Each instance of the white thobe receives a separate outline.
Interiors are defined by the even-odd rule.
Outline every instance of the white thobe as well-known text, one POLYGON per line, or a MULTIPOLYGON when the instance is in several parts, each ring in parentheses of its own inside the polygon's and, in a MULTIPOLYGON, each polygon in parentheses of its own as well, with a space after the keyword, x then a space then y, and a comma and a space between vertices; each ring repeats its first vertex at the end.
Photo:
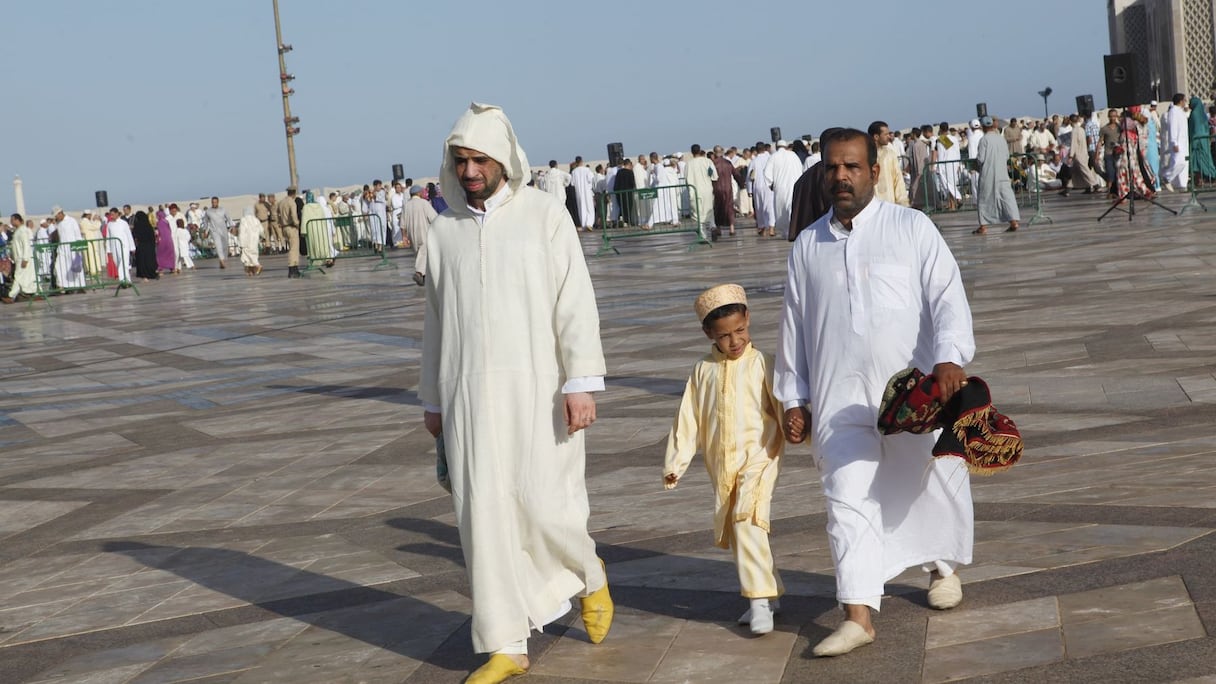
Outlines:
POLYGON ((264 233, 264 228, 260 221, 253 215, 244 215, 238 224, 237 237, 241 252, 240 256, 243 266, 252 268, 259 266, 259 254, 260 242, 264 233))
POLYGON ((180 214, 174 214, 170 213, 167 217, 168 222, 170 223, 177 263, 179 263, 186 268, 191 269, 196 267, 190 254, 190 243, 191 237, 186 216, 180 214), (182 219, 187 225, 179 228, 176 224, 178 219, 182 219))
POLYGON ((780 321, 775 393, 786 409, 807 404, 811 414, 812 447, 827 501, 828 533, 837 575, 838 601, 878 607, 884 583, 912 566, 935 562, 948 575, 953 565, 972 562, 973 516, 968 470, 961 458, 932 458, 936 434, 880 434, 876 426, 878 409, 890 376, 912 365, 928 373, 939 362, 968 363, 974 354, 971 316, 958 266, 934 224, 921 212, 873 199, 852 221, 852 231, 846 231, 830 212, 801 233, 789 255, 783 317, 780 321))
POLYGON ((754 156, 749 173, 749 184, 751 185, 756 219, 756 225, 758 229, 768 228, 775 226, 774 211, 774 194, 770 183, 765 180, 765 169, 772 156, 768 151, 754 156))
POLYGON ((571 184, 574 188, 579 216, 579 227, 588 228, 593 227, 595 220, 594 195, 595 173, 588 167, 584 165, 576 168, 571 174, 571 184))
POLYGON ((457 525, 474 598, 471 633, 475 652, 490 652, 528 637, 532 625, 545 625, 567 599, 602 588, 606 578, 587 529, 589 505, 585 482, 584 431, 569 436, 564 422, 563 386, 568 380, 605 375, 595 295, 578 236, 565 204, 527 186, 506 187, 487 200, 484 214, 465 207, 450 155, 444 155, 443 188, 454 187, 450 209, 436 218, 428 234, 424 338, 418 399, 440 409, 457 525))
POLYGON ((564 206, 566 201, 566 192, 565 188, 571 183, 571 176, 559 168, 554 167, 547 170, 544 180, 544 189, 564 206))
POLYGON ((940 137, 935 140, 934 146, 937 153, 937 162, 934 166, 936 174, 941 184, 941 191, 956 200, 962 199, 958 187, 959 175, 962 165, 958 163, 961 158, 961 151, 960 140, 952 135, 947 135, 947 141, 943 141, 940 137))
POLYGON ((821 160, 821 153, 814 152, 807 155, 807 156, 803 163, 803 171, 805 172, 821 160))
POLYGON ((679 180, 671 167, 658 164, 655 168, 653 176, 653 187, 660 188, 651 217, 654 224, 676 224, 679 220, 679 203, 681 190, 678 186, 679 180))
POLYGON ((14 298, 21 294, 32 295, 37 293, 37 282, 33 252, 33 234, 28 225, 23 224, 14 230, 9 246, 14 269, 13 278, 13 283, 8 296, 14 298))
POLYGON ((83 251, 73 251, 71 243, 83 240, 83 236, 78 223, 73 217, 65 215, 63 220, 56 224, 58 235, 59 244, 56 250, 55 270, 57 282, 57 286, 61 289, 80 289, 85 287, 84 255, 83 251))
MULTIPOLYGON (((773 225, 778 235, 789 235, 794 185, 803 173, 802 165, 796 154, 784 147, 776 151, 765 166, 763 173, 763 184, 772 188, 773 215, 774 222, 766 225, 773 225)), ((758 222, 757 226, 763 225, 758 222)))
POLYGON ((609 167, 604 178, 604 191, 607 203, 607 215, 606 219, 610 222, 614 222, 618 220, 620 216, 620 205, 617 194, 614 194, 615 180, 616 176, 620 169, 619 167, 609 167))
MULTIPOLYGON (((49 276, 51 272, 52 254, 45 249, 40 252, 35 250, 35 266, 38 278, 45 278, 49 276)), ((40 225, 34 236, 34 246, 50 244, 50 233, 47 227, 40 225)))
POLYGON ((404 205, 402 215, 402 225, 415 250, 415 260, 414 271, 423 275, 426 273, 427 233, 437 214, 432 205, 420 196, 414 195, 404 205))
POLYGON ((1188 118, 1184 108, 1177 105, 1171 105, 1167 113, 1166 119, 1167 123, 1165 149, 1168 155, 1168 163, 1162 171, 1163 182, 1168 183, 1176 189, 1183 190, 1187 188, 1189 177, 1189 147, 1188 118))
POLYGON ((118 270, 118 279, 124 283, 130 280, 129 273, 132 253, 135 249, 135 243, 128 222, 121 218, 117 218, 106 225, 107 249, 118 270))

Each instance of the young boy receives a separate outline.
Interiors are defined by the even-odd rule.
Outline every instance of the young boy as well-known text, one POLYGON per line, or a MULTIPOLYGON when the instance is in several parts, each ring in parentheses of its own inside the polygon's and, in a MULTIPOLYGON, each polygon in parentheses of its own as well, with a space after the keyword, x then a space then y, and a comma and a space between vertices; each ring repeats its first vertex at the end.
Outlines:
POLYGON ((696 452, 701 452, 715 492, 715 541, 719 547, 733 549, 743 596, 750 599, 750 609, 738 620, 757 635, 771 632, 778 598, 785 591, 775 568, 768 541, 770 505, 784 443, 780 419, 784 411, 772 392, 774 357, 751 346, 749 332, 750 317, 743 288, 732 283, 709 288, 696 299, 695 309, 705 334, 713 343, 712 351, 696 364, 686 386, 680 409, 669 436, 664 473, 664 488, 674 489, 696 452))

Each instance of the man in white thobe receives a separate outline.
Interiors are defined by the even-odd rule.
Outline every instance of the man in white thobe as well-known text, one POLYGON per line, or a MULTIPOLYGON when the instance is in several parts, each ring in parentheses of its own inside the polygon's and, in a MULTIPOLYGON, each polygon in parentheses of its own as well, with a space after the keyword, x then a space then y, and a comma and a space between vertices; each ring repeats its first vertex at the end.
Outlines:
POLYGON ((1165 142, 1163 146, 1168 162, 1162 170, 1163 187, 1170 191, 1186 191, 1189 178, 1189 149, 1188 118, 1185 106, 1185 96, 1180 93, 1175 95, 1166 116, 1165 142))
POLYGON ((416 252, 412 280, 418 285, 422 287, 425 283, 427 248, 426 250, 427 233, 437 214, 430 202, 421 196, 423 188, 417 184, 409 188, 410 198, 403 206, 402 217, 402 225, 405 232, 416 252))
POLYGON ((56 257, 54 267, 57 287, 62 290, 84 292, 85 282, 84 250, 74 250, 71 243, 83 240, 83 234, 76 219, 64 213, 62 209, 57 206, 51 211, 56 223, 53 230, 57 231, 59 244, 56 250, 56 257))
POLYGON ((546 172, 543 180, 544 190, 550 194, 564 206, 566 201, 566 187, 570 185, 571 181, 570 175, 558 167, 556 160, 549 160, 549 167, 546 172))
POLYGON ((701 237, 707 239, 714 227, 713 208, 713 181, 718 179, 717 171, 698 143, 691 146, 692 158, 686 163, 685 172, 688 184, 694 192, 690 195, 692 203, 693 218, 698 224, 701 237))
POLYGON ((501 108, 473 103, 447 136, 440 178, 450 207, 433 222, 427 241, 426 305, 419 395, 428 432, 444 440, 457 524, 473 597, 472 640, 475 651, 494 653, 466 682, 495 683, 526 671, 528 634, 565 614, 573 596, 582 596, 582 616, 589 640, 596 644, 606 636, 613 612, 605 572, 587 528, 589 504, 586 490, 584 432, 595 419, 594 391, 602 390, 605 371, 595 296, 579 239, 564 202, 526 185, 530 173, 527 158, 501 108))
POLYGON ((192 271, 196 266, 190 254, 191 238, 187 217, 181 213, 178 205, 174 203, 169 205, 167 220, 170 224, 176 256, 175 272, 179 272, 182 267, 192 271))
POLYGON ((129 223, 121 217, 120 212, 115 208, 110 208, 108 215, 109 220, 105 227, 105 235, 107 239, 107 250, 115 263, 118 273, 119 282, 127 283, 130 281, 130 270, 135 244, 129 223))
POLYGON ((837 599, 845 608, 846 620, 813 650, 819 656, 839 655, 874 641, 871 610, 878 610, 885 583, 913 565, 932 571, 929 604, 942 609, 958 605, 963 594, 954 566, 972 562, 973 517, 968 470, 961 458, 933 458, 934 434, 881 435, 876 426, 879 406, 890 376, 912 365, 935 376, 946 402, 967 381, 963 367, 974 355, 971 316, 958 266, 934 224, 921 212, 873 199, 879 169, 874 138, 854 129, 843 129, 824 135, 824 181, 834 208, 799 235, 789 255, 783 317, 780 323, 774 390, 786 409, 785 430, 791 442, 800 442, 809 434, 827 502, 827 530, 836 571, 837 599))
POLYGON ((764 183, 772 188, 774 222, 768 232, 770 237, 777 234, 788 235, 793 199, 793 187, 803 173, 802 163, 785 140, 779 140, 776 145, 777 149, 764 168, 764 183))
POLYGON ((579 217, 579 230, 591 231, 595 222, 595 200, 594 196, 595 174, 586 164, 579 163, 571 173, 571 185, 574 187, 579 217))
POLYGON ((753 157, 748 174, 748 184, 753 200, 757 231, 758 235, 775 234, 774 205, 774 194, 770 182, 765 180, 765 169, 772 156, 767 143, 757 144, 757 154, 753 157))
POLYGON ((33 296, 37 293, 37 279, 34 266, 33 247, 33 234, 23 217, 19 214, 13 213, 10 218, 10 222, 13 232, 9 245, 10 254, 14 268, 12 285, 7 296, 2 300, 6 303, 13 303, 20 295, 33 296))

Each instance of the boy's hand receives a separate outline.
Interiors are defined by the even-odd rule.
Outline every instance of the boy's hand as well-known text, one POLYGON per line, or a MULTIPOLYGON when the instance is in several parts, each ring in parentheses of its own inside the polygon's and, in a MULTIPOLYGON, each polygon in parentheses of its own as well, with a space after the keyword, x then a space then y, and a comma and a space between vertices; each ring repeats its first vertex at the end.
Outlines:
POLYGON ((809 413, 805 407, 800 406, 789 409, 785 412, 784 426, 785 437, 790 443, 797 444, 802 443, 805 439, 810 427, 811 422, 811 418, 809 413))
POLYGON ((673 473, 666 475, 664 479, 664 489, 669 490, 673 489, 678 485, 679 476, 673 473))

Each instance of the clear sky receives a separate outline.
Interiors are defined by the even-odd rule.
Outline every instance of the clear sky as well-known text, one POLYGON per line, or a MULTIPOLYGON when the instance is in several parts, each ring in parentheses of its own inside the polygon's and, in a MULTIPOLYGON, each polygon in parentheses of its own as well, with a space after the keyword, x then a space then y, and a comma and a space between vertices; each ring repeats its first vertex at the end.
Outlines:
MULTIPOLYGON (((790 139, 834 125, 864 126, 878 118, 898 127, 975 117, 975 102, 986 102, 994 116, 1042 115, 1042 87, 1052 86, 1051 111, 1073 111, 1075 95, 1092 93, 1099 108, 1105 103, 1102 56, 1110 51, 1104 0, 1021 0, 1015 4, 956 0, 740 1, 698 0, 543 1, 279 0, 289 71, 296 76, 292 108, 303 129, 295 144, 303 187, 337 186, 391 178, 391 164, 402 163, 410 177, 436 176, 443 137, 471 100, 503 105, 532 163, 606 158, 606 143, 621 141, 627 154, 766 141, 772 125, 790 139)), ((107 189, 112 205, 284 189, 288 179, 271 0, 4 0, 5 35, 0 45, 4 108, 0 121, 0 212, 12 213, 12 176, 22 175, 28 213, 46 213, 54 203, 78 209, 92 206, 94 190, 107 189)))

